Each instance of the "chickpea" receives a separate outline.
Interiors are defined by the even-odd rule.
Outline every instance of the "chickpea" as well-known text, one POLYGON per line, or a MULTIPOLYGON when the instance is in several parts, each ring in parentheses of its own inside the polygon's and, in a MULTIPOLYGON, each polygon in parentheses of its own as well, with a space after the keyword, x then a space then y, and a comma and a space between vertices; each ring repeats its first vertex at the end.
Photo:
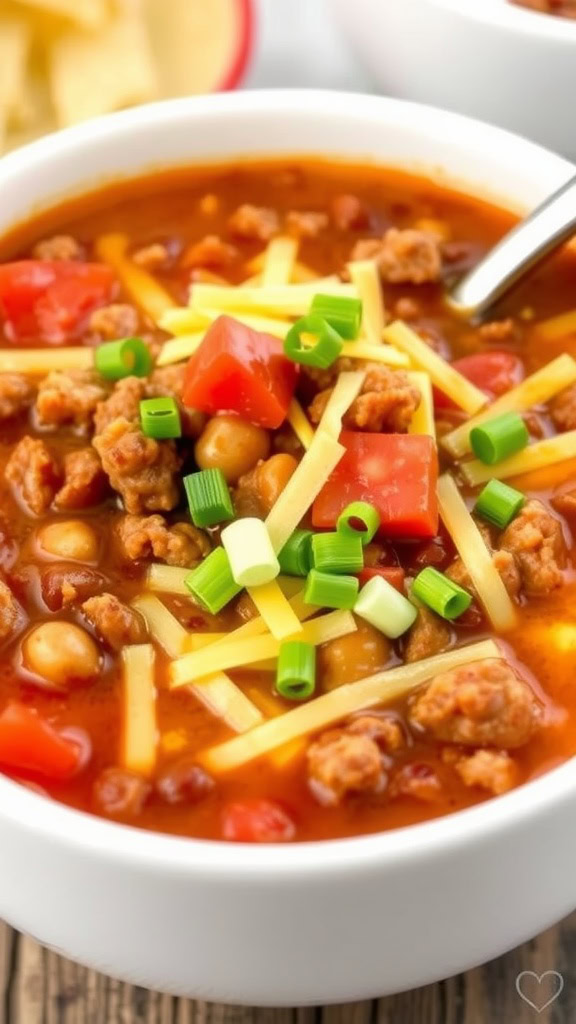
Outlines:
POLYGON ((228 483, 236 483, 240 477, 249 471, 262 459, 268 456, 270 448, 270 438, 267 431, 235 416, 221 415, 209 420, 195 446, 195 456, 197 464, 201 469, 219 468, 228 483))
POLYGON ((356 631, 324 644, 319 650, 319 669, 324 690, 332 690, 344 684, 353 682, 385 668, 390 655, 391 647, 389 640, 379 631, 367 623, 356 618, 358 627, 356 631))
POLYGON ((100 657, 98 647, 90 635, 80 627, 65 621, 50 621, 35 627, 25 638, 22 649, 24 665, 28 670, 59 687, 64 687, 76 681, 85 681, 94 677, 98 674, 100 666, 100 657))
POLYGON ((38 542, 41 548, 48 553, 62 559, 86 562, 95 562, 98 552, 98 539, 96 533, 92 527, 81 520, 69 520, 54 522, 45 526, 39 531, 38 542))
POLYGON ((275 454, 256 469, 257 479, 257 487, 261 503, 265 512, 269 512, 284 489, 297 467, 298 462, 291 454, 275 454))

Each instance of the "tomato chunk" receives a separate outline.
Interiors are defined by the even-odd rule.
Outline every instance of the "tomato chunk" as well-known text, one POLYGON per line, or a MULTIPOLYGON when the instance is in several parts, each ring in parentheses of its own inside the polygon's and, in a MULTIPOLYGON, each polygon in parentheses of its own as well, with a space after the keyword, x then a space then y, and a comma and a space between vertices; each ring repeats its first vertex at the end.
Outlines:
POLYGON ((79 768, 83 756, 80 746, 62 735, 50 724, 39 716, 35 710, 16 701, 11 701, 0 715, 0 764, 7 768, 28 771, 55 780, 69 779, 79 768))
POLYGON ((199 348, 189 361, 183 392, 183 404, 206 413, 233 412, 259 426, 274 429, 280 426, 285 419, 297 380, 297 366, 284 356, 282 344, 279 339, 252 329, 227 316, 221 316, 212 324, 199 348))
POLYGON ((405 577, 404 568, 393 566, 382 566, 378 567, 364 567, 358 574, 358 579, 361 587, 371 579, 375 577, 380 577, 386 580, 389 584, 402 593, 404 592, 404 581, 405 577))
POLYGON ((314 502, 312 513, 313 526, 333 529, 342 510, 352 501, 362 500, 374 504, 381 517, 380 534, 392 538, 427 538, 436 536, 438 525, 438 511, 436 493, 438 466, 436 448, 431 438, 423 435, 377 434, 343 431, 340 440, 347 450, 314 502))
MULTIPOLYGON (((452 362, 454 368, 491 398, 500 396, 520 382, 524 375, 523 363, 515 354, 505 351, 491 351, 465 356, 452 362)), ((434 403, 436 408, 447 408, 454 409, 459 408, 451 399, 438 389, 434 388, 434 403)))
POLYGON ((106 264, 65 261, 44 261, 24 260, 0 266, 0 314, 5 323, 7 334, 15 341, 35 337, 52 344, 60 344, 75 337, 84 326, 86 317, 96 308, 112 299, 115 281, 113 271, 106 264))
POLYGON ((224 809, 222 819, 222 830, 223 838, 230 841, 252 843, 268 843, 287 842, 293 839, 296 831, 294 823, 282 806, 271 800, 254 798, 228 804, 224 809))

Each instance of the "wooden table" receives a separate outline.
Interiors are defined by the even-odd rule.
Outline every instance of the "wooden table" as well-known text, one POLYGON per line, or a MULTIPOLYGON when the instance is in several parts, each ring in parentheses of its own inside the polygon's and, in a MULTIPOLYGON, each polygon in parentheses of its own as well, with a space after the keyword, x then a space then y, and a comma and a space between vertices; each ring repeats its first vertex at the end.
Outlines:
MULTIPOLYGON (((178 999, 121 983, 77 966, 0 924, 0 1024, 536 1024, 574 1024, 576 1020, 576 913, 551 930, 484 967, 444 982, 401 995, 376 1000, 319 1008, 295 1009, 250 1009, 178 999), (539 976, 548 971, 559 971, 565 984, 559 996, 539 1013, 518 995, 515 982, 520 972, 533 971, 539 976)), ((534 978, 526 977, 526 993, 537 1004, 550 996, 552 983, 561 984, 557 978, 544 978, 540 988, 534 978)))

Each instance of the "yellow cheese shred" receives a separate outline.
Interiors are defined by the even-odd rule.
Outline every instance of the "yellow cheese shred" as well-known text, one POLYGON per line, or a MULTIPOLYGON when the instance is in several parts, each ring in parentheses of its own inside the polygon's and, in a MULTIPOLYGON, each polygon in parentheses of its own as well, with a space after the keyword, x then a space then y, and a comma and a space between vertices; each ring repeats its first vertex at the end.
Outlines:
MULTIPOLYGON (((191 295, 191 304, 194 309, 202 311, 207 309, 220 312, 242 311, 273 315, 277 317, 298 317, 308 313, 311 301, 317 290, 314 283, 305 284, 292 284, 269 287, 221 287, 212 285, 198 284, 193 287, 191 295)), ((338 282, 324 283, 323 288, 327 294, 350 297, 357 297, 355 286, 338 282)))
POLYGON ((406 353, 415 367, 426 371, 434 384, 454 401, 458 406, 471 415, 479 411, 487 402, 486 395, 443 359, 410 328, 401 321, 396 321, 383 329, 383 338, 406 353))
MULTIPOLYGON (((236 668, 277 657, 282 643, 271 635, 267 634, 260 636, 245 636, 240 639, 221 641, 195 652, 185 655, 171 664, 170 675, 172 689, 188 684, 194 680, 215 672, 236 668)), ((336 611, 316 618, 306 623, 297 635, 299 640, 315 645, 323 643, 356 630, 356 622, 350 612, 336 611)))
POLYGON ((546 340, 555 340, 569 334, 576 332, 576 310, 572 310, 540 322, 534 325, 534 329, 540 337, 546 340))
POLYGON ((123 697, 123 728, 121 758, 122 765, 127 769, 146 776, 151 775, 156 763, 158 736, 156 718, 155 661, 154 647, 150 644, 125 646, 122 653, 123 697))
POLYGON ((247 587, 248 593, 271 634, 278 640, 282 640, 299 632, 302 628, 301 623, 288 600, 283 593, 276 579, 257 587, 247 587))
POLYGON ((217 672, 198 680, 187 687, 188 691, 194 695, 214 716, 219 718, 231 729, 240 734, 253 728, 263 721, 263 716, 260 710, 224 672, 217 672))
POLYGON ((359 297, 362 301, 363 307, 361 331, 370 345, 376 346, 382 343, 382 335, 385 324, 385 313, 380 278, 377 265, 374 260, 363 260, 348 263, 348 268, 352 282, 356 287, 359 297))
POLYGON ((341 355, 348 358, 366 360, 372 362, 382 363, 397 367, 406 367, 410 365, 409 358, 402 352, 390 345, 382 343, 378 345, 371 344, 366 341, 356 341, 344 342, 341 351, 341 355))
POLYGON ((559 463, 576 457, 576 429, 565 433, 536 442, 519 453, 491 466, 486 465, 478 460, 472 460, 461 464, 461 471, 467 482, 473 486, 485 483, 493 477, 500 479, 506 479, 559 463))
POLYGON ((311 445, 304 455, 297 468, 271 510, 266 520, 266 524, 275 553, 280 551, 299 524, 346 450, 335 438, 326 433, 317 430, 311 445))
POLYGON ((290 403, 288 411, 287 418, 302 447, 307 450, 310 447, 314 437, 314 431, 305 413, 297 399, 293 398, 290 403))
POLYGON ((197 351, 204 339, 206 331, 202 330, 194 333, 180 335, 164 343, 156 361, 156 365, 160 367, 180 362, 187 359, 197 351))
POLYGON ((321 433, 338 438, 342 429, 342 418, 361 391, 366 375, 366 371, 356 371, 354 372, 344 372, 340 373, 331 394, 317 428, 317 433, 321 433))
POLYGON ((166 289, 161 285, 144 269, 135 264, 127 255, 129 244, 128 236, 120 233, 110 233, 99 237, 95 244, 95 255, 114 269, 124 288, 139 308, 158 325, 163 314, 174 305, 174 299, 166 289))
POLYGON ((191 593, 184 581, 191 571, 190 569, 156 563, 152 563, 148 569, 146 577, 146 585, 149 590, 162 593, 172 593, 182 595, 191 598, 191 593))
POLYGON ((563 354, 529 376, 516 386, 491 403, 488 409, 484 410, 442 438, 442 446, 455 458, 460 458, 471 450, 469 438, 471 429, 480 424, 508 412, 523 412, 536 405, 547 402, 555 395, 576 381, 576 361, 569 354, 563 354))
MULTIPOLYGON (((271 752, 270 759, 275 767, 280 770, 298 757, 302 756, 306 748, 306 740, 302 737, 298 737, 271 752)), ((266 719, 276 718, 286 713, 286 709, 283 703, 270 694, 254 687, 248 691, 249 697, 262 712, 266 719)))
POLYGON ((501 657, 501 652, 495 641, 487 640, 451 650, 437 656, 379 672, 360 681, 339 687, 262 724, 241 738, 236 738, 207 749, 199 755, 199 761, 209 770, 217 774, 235 769, 300 737, 304 737, 343 719, 352 713, 388 703, 403 696, 437 674, 478 660, 501 657))
POLYGON ((142 615, 152 636, 162 647, 171 658, 176 658, 184 654, 188 649, 189 633, 176 618, 157 597, 152 594, 141 594, 132 601, 131 606, 142 615))
POLYGON ((0 349, 0 372, 15 372, 34 375, 46 374, 55 371, 74 369, 91 369, 94 365, 94 349, 87 347, 48 347, 41 349, 0 349))
POLYGON ((278 236, 270 242, 264 254, 261 278, 261 287, 268 287, 287 284, 291 281, 298 251, 298 240, 290 236, 278 236))
POLYGON ((438 480, 438 497, 441 516, 462 561, 470 576, 473 586, 484 609, 494 628, 500 632, 509 631, 516 623, 516 610, 497 569, 493 562, 492 556, 458 489, 454 480, 449 474, 445 474, 438 480))
MULTIPOLYGON (((162 315, 159 326, 168 333, 176 335, 194 335, 199 331, 206 328, 215 320, 222 315, 222 311, 210 309, 203 309, 201 313, 189 307, 172 307, 162 315)), ((236 320, 251 328, 274 336, 283 339, 290 328, 291 322, 286 319, 249 313, 239 310, 235 310, 229 313, 236 320)))
POLYGON ((421 398, 419 405, 413 414, 408 430, 412 434, 423 434, 431 437, 436 442, 436 432, 432 386, 429 374, 422 371, 410 371, 408 375, 410 382, 416 386, 420 392, 421 398))

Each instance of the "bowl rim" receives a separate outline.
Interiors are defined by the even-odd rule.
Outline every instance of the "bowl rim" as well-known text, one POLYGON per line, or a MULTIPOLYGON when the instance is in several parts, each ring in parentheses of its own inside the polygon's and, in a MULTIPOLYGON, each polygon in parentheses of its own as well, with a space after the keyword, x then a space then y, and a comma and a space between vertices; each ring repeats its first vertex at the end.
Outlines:
POLYGON ((463 19, 499 28, 537 41, 541 38, 551 39, 561 44, 573 46, 576 42, 576 21, 545 12, 541 12, 518 6, 508 0, 500 0, 489 3, 470 0, 466 3, 461 0, 419 0, 419 2, 449 10, 463 19))
MULTIPOLYGON (((528 824, 530 820, 564 808, 576 795, 576 756, 510 792, 441 818, 385 832, 347 838, 290 844, 237 844, 158 833, 108 820, 62 804, 0 774, 0 828, 8 823, 55 843, 126 866, 140 866, 159 873, 169 868, 176 874, 218 876, 221 880, 258 877, 265 884, 300 879, 304 868, 317 883, 358 867, 380 869, 400 863, 414 865, 472 844, 483 845, 497 833, 508 834, 528 824)), ((423 105, 392 98, 326 90, 302 89, 294 90, 257 90, 164 101, 109 115, 40 139, 0 159, 0 186, 31 164, 113 137, 127 128, 144 133, 173 118, 209 116, 219 112, 240 117, 254 114, 288 112, 295 116, 308 113, 357 114, 359 106, 386 124, 410 116, 440 135, 448 129, 455 134, 464 127, 478 149, 489 139, 518 151, 518 162, 532 158, 543 161, 551 171, 574 173, 574 164, 548 150, 517 135, 466 116, 423 105)), ((317 156, 340 158, 319 148, 317 156)), ((344 154, 343 159, 353 162, 351 154, 344 154)))

